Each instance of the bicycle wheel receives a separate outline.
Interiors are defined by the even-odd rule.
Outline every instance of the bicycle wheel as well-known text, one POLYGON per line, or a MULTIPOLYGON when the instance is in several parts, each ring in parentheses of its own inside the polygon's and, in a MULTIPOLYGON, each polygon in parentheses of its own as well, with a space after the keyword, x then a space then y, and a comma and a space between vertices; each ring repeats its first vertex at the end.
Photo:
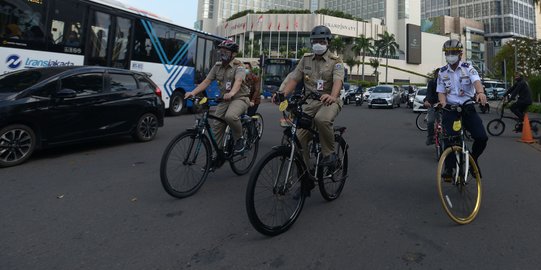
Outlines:
POLYGON ((427 129, 427 112, 422 112, 418 114, 416 118, 416 125, 418 129, 422 131, 426 131, 427 129))
POLYGON ((202 185, 206 179, 209 172, 211 160, 211 147, 207 137, 198 135, 196 131, 185 131, 173 139, 166 148, 161 159, 160 170, 160 176, 162 184, 166 192, 170 195, 177 198, 183 198, 194 194, 202 185))
POLYGON ((325 200, 330 201, 337 199, 339 197, 347 179, 348 161, 347 145, 344 139, 340 136, 336 135, 335 138, 335 151, 337 158, 337 167, 331 172, 329 172, 327 167, 322 168, 322 173, 319 178, 318 184, 320 192, 322 196, 325 200))
POLYGON ((235 153, 230 160, 230 166, 233 172, 238 175, 243 175, 249 172, 255 162, 257 156, 259 145, 259 140, 258 135, 254 132, 250 132, 250 129, 253 129, 255 122, 248 122, 243 124, 243 136, 246 140, 245 147, 243 151, 239 153, 235 153))
POLYGON ((248 184, 246 195, 246 207, 248 216, 251 224, 257 231, 265 235, 274 236, 287 231, 294 223, 300 214, 304 204, 305 199, 305 195, 301 190, 301 177, 303 174, 302 164, 299 158, 295 157, 291 164, 289 177, 285 180, 290 162, 290 148, 283 147, 281 148, 272 150, 259 161, 251 175, 248 184))
POLYGON ((443 152, 438 164, 437 173, 437 179, 438 193, 443 207, 447 215, 455 222, 459 224, 467 224, 473 221, 477 215, 480 209, 482 193, 481 184, 481 179, 479 170, 471 155, 468 155, 469 163, 468 167, 463 157, 462 147, 457 146, 453 146, 448 148, 443 152), (446 161, 452 165, 452 170, 447 172, 451 174, 444 175, 446 161))
POLYGON ((490 121, 489 121, 487 125, 487 131, 490 135, 495 136, 499 136, 504 132, 505 128, 505 124, 502 120, 498 119, 494 119, 490 121))
POLYGON ((255 122, 258 133, 258 138, 261 139, 263 134, 264 126, 264 122, 263 117, 260 113, 256 113, 253 117, 252 115, 252 119, 255 119, 255 122))
POLYGON ((537 120, 530 120, 530 125, 533 139, 539 140, 541 137, 541 122, 537 120))

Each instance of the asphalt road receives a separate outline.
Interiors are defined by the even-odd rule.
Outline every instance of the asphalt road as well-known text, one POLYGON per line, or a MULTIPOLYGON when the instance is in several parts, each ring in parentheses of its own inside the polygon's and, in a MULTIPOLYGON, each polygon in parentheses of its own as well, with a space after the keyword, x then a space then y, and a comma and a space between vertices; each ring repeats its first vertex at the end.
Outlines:
MULTIPOLYGON (((480 214, 471 225, 457 226, 446 216, 439 202, 435 182, 436 162, 433 148, 424 145, 424 134, 415 128, 415 115, 405 108, 387 109, 368 109, 364 103, 362 107, 345 106, 336 123, 347 126, 346 138, 349 144, 350 176, 341 197, 330 204, 323 200, 317 191, 307 201, 299 219, 289 231, 273 238, 265 237, 254 230, 249 223, 244 205, 247 176, 237 177, 226 164, 217 172, 212 174, 199 192, 190 198, 179 200, 166 195, 160 184, 159 165, 162 152, 173 136, 193 124, 194 116, 169 117, 155 140, 148 143, 134 143, 128 138, 120 138, 88 144, 52 149, 38 153, 28 162, 19 166, 0 170, 0 269, 316 269, 538 269, 540 264, 541 222, 541 151, 539 147, 516 142, 519 136, 508 131, 498 138, 491 137, 486 151, 480 160, 484 176, 483 183, 484 195, 480 214)), ((279 114, 276 107, 266 103, 260 107, 266 124, 258 158, 279 142, 281 129, 278 125, 279 114)), ((496 115, 482 115, 485 123, 496 115)))

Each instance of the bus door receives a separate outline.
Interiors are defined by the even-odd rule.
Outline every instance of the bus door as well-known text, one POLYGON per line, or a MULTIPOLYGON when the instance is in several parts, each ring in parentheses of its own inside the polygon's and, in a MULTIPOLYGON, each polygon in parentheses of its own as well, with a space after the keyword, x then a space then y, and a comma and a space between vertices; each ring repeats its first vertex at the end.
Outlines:
POLYGON ((91 10, 90 25, 88 30, 89 36, 87 43, 87 47, 85 61, 85 65, 93 65, 108 66, 126 69, 129 69, 130 57, 130 48, 129 44, 131 40, 132 32, 132 20, 124 17, 116 16, 100 10, 91 10))

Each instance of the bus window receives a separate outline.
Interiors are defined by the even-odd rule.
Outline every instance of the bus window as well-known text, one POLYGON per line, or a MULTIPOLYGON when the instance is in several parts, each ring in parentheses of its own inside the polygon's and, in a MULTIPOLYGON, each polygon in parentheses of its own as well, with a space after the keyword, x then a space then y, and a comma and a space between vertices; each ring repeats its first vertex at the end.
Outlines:
POLYGON ((11 0, 7 1, 0 1, 0 29, 0 37, 6 39, 5 45, 12 45, 23 44, 23 46, 27 48, 27 43, 44 43, 45 34, 45 8, 48 1, 16 1, 11 0))
POLYGON ((206 76, 205 75, 204 67, 205 65, 204 59, 205 51, 205 39, 201 38, 198 38, 197 43, 197 49, 196 66, 195 83, 198 84, 202 82, 206 76))
POLYGON ((148 35, 142 20, 137 20, 135 24, 135 31, 134 35, 135 35, 133 47, 133 60, 148 62, 160 63, 160 59, 153 48, 154 47, 150 38, 148 35))
POLYGON ((113 46, 112 61, 112 66, 119 68, 129 68, 128 45, 130 39, 131 27, 131 20, 125 18, 117 17, 117 21, 115 35, 115 41, 113 46))
POLYGON ((84 39, 83 30, 83 25, 82 21, 87 10, 86 5, 78 1, 56 1, 56 4, 51 12, 50 33, 47 40, 49 44, 49 49, 52 51, 79 54, 83 54, 84 39))
POLYGON ((206 44, 205 55, 205 65, 204 70, 205 68, 205 73, 208 73, 212 67, 217 61, 217 57, 216 56, 217 52, 215 49, 211 40, 207 40, 206 44))
POLYGON ((107 66, 107 55, 109 31, 111 24, 111 16, 107 14, 101 12, 95 11, 94 13, 93 22, 90 28, 90 43, 88 55, 87 59, 87 65, 94 65, 107 66))

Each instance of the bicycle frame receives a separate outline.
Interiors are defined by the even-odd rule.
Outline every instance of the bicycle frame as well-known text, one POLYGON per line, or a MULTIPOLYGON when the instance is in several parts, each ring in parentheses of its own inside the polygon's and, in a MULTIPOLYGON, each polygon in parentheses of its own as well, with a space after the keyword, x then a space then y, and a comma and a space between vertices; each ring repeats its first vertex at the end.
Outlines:
MULTIPOLYGON (((459 119, 454 121, 460 121, 460 129, 458 135, 448 136, 447 135, 444 128, 442 126, 443 138, 449 140, 453 138, 459 138, 461 143, 462 153, 455 152, 455 171, 458 172, 460 171, 461 160, 465 162, 465 176, 467 176, 469 172, 469 150, 466 143, 465 134, 464 129, 462 123, 462 112, 455 109, 444 109, 450 111, 459 111, 459 119), (459 156, 462 155, 462 157, 459 156)), ((453 182, 456 185, 459 181, 459 174, 457 173, 453 182)), ((468 183, 467 177, 464 177, 464 184, 468 183)), ((452 144, 450 147, 454 147, 452 144)))

